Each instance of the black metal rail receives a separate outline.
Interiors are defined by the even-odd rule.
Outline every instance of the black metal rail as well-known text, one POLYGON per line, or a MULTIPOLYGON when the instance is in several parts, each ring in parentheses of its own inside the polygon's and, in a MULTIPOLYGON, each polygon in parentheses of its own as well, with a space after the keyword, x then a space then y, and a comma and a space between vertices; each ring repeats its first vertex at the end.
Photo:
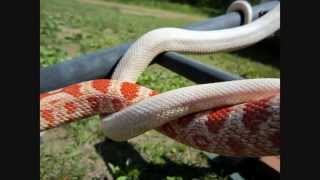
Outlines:
MULTIPOLYGON (((66 61, 49 67, 40 69, 40 92, 44 92, 60 88, 72 84, 84 81, 110 77, 117 62, 130 46, 132 44, 128 43, 129 44, 120 45, 116 47, 102 50, 66 61)), ((241 77, 225 72, 214 67, 205 65, 186 57, 173 52, 168 52, 160 55, 153 61, 171 70, 180 74, 197 83, 203 83, 241 79, 241 77)), ((242 14, 237 12, 233 12, 201 22, 187 26, 185 29, 196 30, 213 30, 224 29, 238 26, 242 24, 243 20, 242 14)), ((253 19, 256 19, 266 13, 277 5, 278 1, 271 1, 253 7, 253 12, 254 16, 253 19)))

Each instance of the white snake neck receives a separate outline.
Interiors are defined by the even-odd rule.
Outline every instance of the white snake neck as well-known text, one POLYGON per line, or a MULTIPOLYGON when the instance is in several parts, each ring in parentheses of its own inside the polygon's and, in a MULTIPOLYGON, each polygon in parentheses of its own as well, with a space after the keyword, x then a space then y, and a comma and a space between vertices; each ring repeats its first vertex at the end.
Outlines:
POLYGON ((243 13, 244 17, 244 24, 248 24, 252 22, 253 16, 252 8, 249 2, 244 0, 238 0, 236 1, 235 1, 228 7, 227 12, 228 13, 236 11, 241 11, 239 12, 243 13))
POLYGON ((228 29, 211 31, 199 31, 187 30, 179 28, 161 28, 153 30, 145 34, 132 45, 120 61, 111 79, 124 80, 131 82, 136 82, 139 76, 157 55, 164 52, 169 51, 196 53, 209 53, 225 51, 229 51, 250 45, 258 42, 264 39, 280 29, 280 2, 276 7, 260 18, 251 23, 237 27, 228 29))

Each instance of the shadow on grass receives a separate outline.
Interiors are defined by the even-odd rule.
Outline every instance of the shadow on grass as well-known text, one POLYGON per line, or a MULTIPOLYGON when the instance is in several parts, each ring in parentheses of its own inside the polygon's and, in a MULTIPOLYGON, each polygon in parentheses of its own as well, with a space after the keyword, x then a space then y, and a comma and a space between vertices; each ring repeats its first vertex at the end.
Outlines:
POLYGON ((103 142, 99 143, 94 146, 97 152, 103 159, 108 169, 113 176, 117 175, 112 172, 112 168, 107 164, 110 163, 114 166, 118 166, 124 174, 128 174, 130 170, 137 169, 139 170, 139 179, 164 179, 168 176, 182 177, 183 179, 187 179, 200 178, 208 175, 227 176, 236 170, 232 166, 231 168, 230 163, 226 163, 222 166, 218 161, 213 161, 210 163, 210 167, 198 167, 184 164, 180 164, 176 163, 165 157, 161 157, 165 160, 165 164, 157 164, 151 163, 146 161, 134 147, 130 144, 126 142, 115 142, 111 140, 107 139, 103 142))
POLYGON ((241 57, 249 58, 251 60, 265 64, 270 65, 276 68, 280 69, 280 44, 279 39, 275 38, 270 38, 262 41, 256 44, 241 50, 233 52, 232 53, 237 55, 241 57))
POLYGON ((133 146, 127 142, 115 142, 106 138, 105 141, 99 143, 94 146, 97 152, 103 159, 110 173, 114 176, 129 175, 131 170, 137 169, 139 172, 138 179, 165 179, 169 176, 180 177, 184 179, 203 179, 204 176, 216 175, 220 177, 226 177, 234 173, 237 173, 245 179, 267 179, 271 180, 276 179, 280 179, 280 175, 269 167, 256 158, 245 158, 218 156, 214 158, 208 158, 209 167, 199 167, 183 164, 176 163, 165 157, 161 157, 165 160, 165 164, 156 164, 147 162, 133 146), (118 166, 123 173, 115 174, 109 164, 110 163, 114 166, 118 166))
POLYGON ((243 159, 238 165, 238 170, 237 170, 240 175, 246 179, 255 179, 264 180, 262 179, 271 180, 280 180, 280 173, 270 167, 261 161, 256 158, 245 158, 247 159, 243 159))

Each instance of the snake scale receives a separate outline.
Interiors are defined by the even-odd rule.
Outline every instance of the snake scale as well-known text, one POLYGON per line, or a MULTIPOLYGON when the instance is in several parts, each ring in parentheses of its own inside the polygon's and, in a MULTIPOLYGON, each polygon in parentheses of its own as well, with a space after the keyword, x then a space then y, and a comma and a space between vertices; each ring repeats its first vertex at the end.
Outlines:
POLYGON ((149 32, 136 41, 125 54, 116 68, 111 80, 93 80, 72 85, 56 90, 40 94, 40 132, 57 127, 63 124, 99 114, 103 115, 102 126, 107 137, 119 141, 127 140, 151 129, 155 129, 177 141, 199 149, 220 154, 234 156, 255 156, 278 155, 280 150, 280 80, 271 78, 261 79, 252 79, 215 83, 190 86, 160 94, 145 87, 135 84, 138 77, 153 59, 160 53, 167 51, 173 51, 197 53, 209 53, 221 51, 229 51, 253 44, 269 36, 280 28, 280 4, 275 8, 254 22, 238 27, 224 30, 212 31, 192 31, 175 28, 162 28, 149 32))

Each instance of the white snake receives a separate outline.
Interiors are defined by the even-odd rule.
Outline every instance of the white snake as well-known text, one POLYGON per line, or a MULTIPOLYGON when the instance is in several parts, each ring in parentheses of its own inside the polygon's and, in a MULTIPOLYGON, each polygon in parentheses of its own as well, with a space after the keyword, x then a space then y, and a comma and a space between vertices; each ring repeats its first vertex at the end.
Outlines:
POLYGON ((234 28, 212 31, 196 31, 177 28, 162 28, 150 31, 137 40, 129 49, 122 58, 117 66, 111 79, 124 80, 131 82, 135 82, 139 76, 146 68, 155 57, 161 53, 168 51, 196 53, 210 53, 224 51, 229 51, 253 44, 258 42, 273 34, 275 32, 280 28, 280 2, 273 10, 251 23, 234 28))

